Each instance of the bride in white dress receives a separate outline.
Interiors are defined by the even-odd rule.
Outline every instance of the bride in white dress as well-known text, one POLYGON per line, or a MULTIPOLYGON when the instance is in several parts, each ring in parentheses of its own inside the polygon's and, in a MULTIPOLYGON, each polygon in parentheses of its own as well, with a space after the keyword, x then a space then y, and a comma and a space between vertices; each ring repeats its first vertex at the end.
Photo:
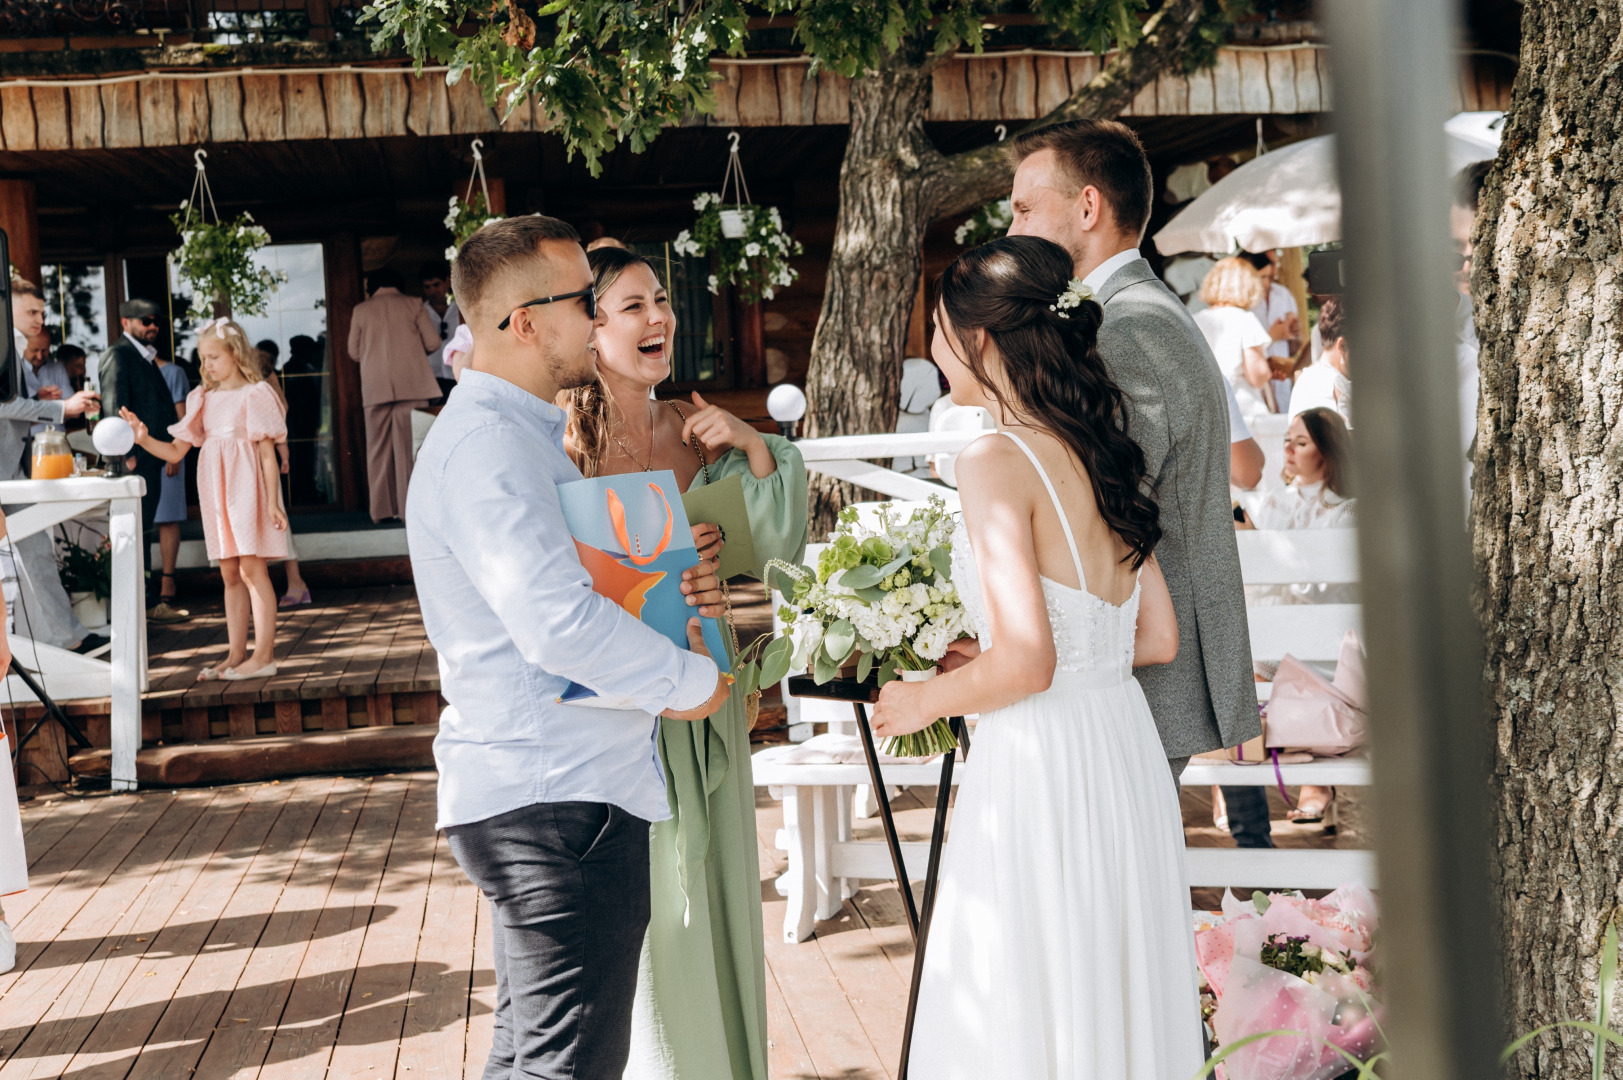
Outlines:
POLYGON ((1157 505, 1141 492, 1143 455, 1120 428, 1124 403, 1094 348, 1102 311, 1071 282, 1071 260, 1059 246, 1034 237, 1009 237, 966 252, 943 274, 933 357, 949 380, 954 403, 988 408, 1001 433, 974 441, 956 460, 964 518, 953 543, 954 579, 980 638, 956 645, 943 674, 926 683, 888 683, 873 713, 874 730, 887 736, 920 730, 940 715, 981 714, 954 808, 927 945, 909 1065, 912 1080, 1190 1080, 1203 1063, 1195 958, 1177 791, 1152 716, 1131 668, 1170 661, 1177 652, 1177 626, 1165 583, 1151 553, 1159 534, 1157 505))

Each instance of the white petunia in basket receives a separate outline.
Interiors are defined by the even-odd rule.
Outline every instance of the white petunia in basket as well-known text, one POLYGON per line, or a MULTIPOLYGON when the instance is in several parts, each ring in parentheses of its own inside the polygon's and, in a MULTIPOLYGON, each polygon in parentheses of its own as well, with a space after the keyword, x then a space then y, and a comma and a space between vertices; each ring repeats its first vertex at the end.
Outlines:
MULTIPOLYGON (((933 497, 903 520, 889 503, 880 505, 878 529, 863 526, 854 507, 843 509, 829 546, 820 554, 817 569, 772 561, 773 583, 788 602, 779 611, 794 643, 793 666, 811 671, 819 685, 832 680, 844 665, 855 660, 857 680, 864 681, 876 672, 879 686, 908 672, 932 673, 952 642, 967 635, 966 615, 951 577, 951 538, 954 522, 941 497, 933 497)), ((922 731, 886 740, 883 751, 896 756, 925 756, 953 750, 959 745, 944 718, 922 731)))

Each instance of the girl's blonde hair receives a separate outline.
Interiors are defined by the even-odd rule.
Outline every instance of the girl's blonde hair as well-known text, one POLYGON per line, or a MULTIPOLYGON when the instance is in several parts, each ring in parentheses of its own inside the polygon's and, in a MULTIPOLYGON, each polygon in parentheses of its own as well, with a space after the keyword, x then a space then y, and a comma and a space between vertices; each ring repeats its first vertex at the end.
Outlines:
POLYGON ((1206 275, 1199 290, 1200 299, 1211 307, 1230 306, 1248 310, 1256 305, 1263 296, 1263 279, 1247 259, 1232 256, 1218 261, 1206 275))
MULTIPOLYGON (((228 317, 220 317, 206 323, 198 330, 198 344, 200 349, 204 337, 212 336, 220 340, 231 354, 241 374, 248 383, 256 383, 264 380, 258 351, 250 342, 244 330, 228 317)), ((204 390, 211 391, 219 385, 209 378, 206 367, 199 363, 200 376, 204 390)))
MULTIPOLYGON (((595 380, 586 386, 560 392, 555 404, 567 412, 566 439, 572 458, 585 477, 595 477, 601 469, 609 441, 609 411, 611 399, 601 380, 595 380)), ((635 265, 646 266, 659 279, 651 263, 642 256, 623 248, 601 247, 588 253, 588 262, 594 276, 594 289, 600 301, 624 271, 635 265)))

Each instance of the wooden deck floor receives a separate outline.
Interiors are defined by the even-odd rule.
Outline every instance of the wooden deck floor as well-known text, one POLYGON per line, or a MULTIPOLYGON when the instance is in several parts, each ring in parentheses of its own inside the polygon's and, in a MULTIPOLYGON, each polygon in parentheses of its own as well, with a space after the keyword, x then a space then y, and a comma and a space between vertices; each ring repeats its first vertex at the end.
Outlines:
MULTIPOLYGON (((4 902, 18 941, 18 967, 0 978, 0 1080, 28 1077, 119 1078, 446 1078, 479 1076, 489 1045, 494 998, 486 908, 433 830, 435 777, 428 773, 359 778, 332 778, 76 799, 50 795, 24 803, 23 816, 32 868, 31 889, 4 902)), ((769 985, 770 1061, 774 1079, 893 1077, 912 953, 894 885, 866 888, 808 943, 792 947, 777 940, 784 907, 771 885, 783 863, 770 844, 782 813, 762 792, 758 810, 769 985)), ((1184 805, 1193 843, 1217 842, 1200 794, 1188 793, 1184 805)), ((908 793, 899 804, 903 831, 921 837, 929 827, 930 807, 908 793)), ((1311 831, 1277 823, 1286 843, 1314 842, 1311 831)), ((1344 819, 1342 843, 1360 845, 1355 807, 1344 819)))

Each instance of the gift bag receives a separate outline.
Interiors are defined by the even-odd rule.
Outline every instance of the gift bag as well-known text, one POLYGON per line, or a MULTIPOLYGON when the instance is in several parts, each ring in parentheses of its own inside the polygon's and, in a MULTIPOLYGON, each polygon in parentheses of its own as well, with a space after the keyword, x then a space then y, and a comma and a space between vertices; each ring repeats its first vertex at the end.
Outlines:
POLYGON ((1281 660, 1266 711, 1265 744, 1272 749, 1304 752, 1323 757, 1344 755, 1362 746, 1368 736, 1363 655, 1357 634, 1349 630, 1344 637, 1334 680, 1328 679, 1288 654, 1281 660))

